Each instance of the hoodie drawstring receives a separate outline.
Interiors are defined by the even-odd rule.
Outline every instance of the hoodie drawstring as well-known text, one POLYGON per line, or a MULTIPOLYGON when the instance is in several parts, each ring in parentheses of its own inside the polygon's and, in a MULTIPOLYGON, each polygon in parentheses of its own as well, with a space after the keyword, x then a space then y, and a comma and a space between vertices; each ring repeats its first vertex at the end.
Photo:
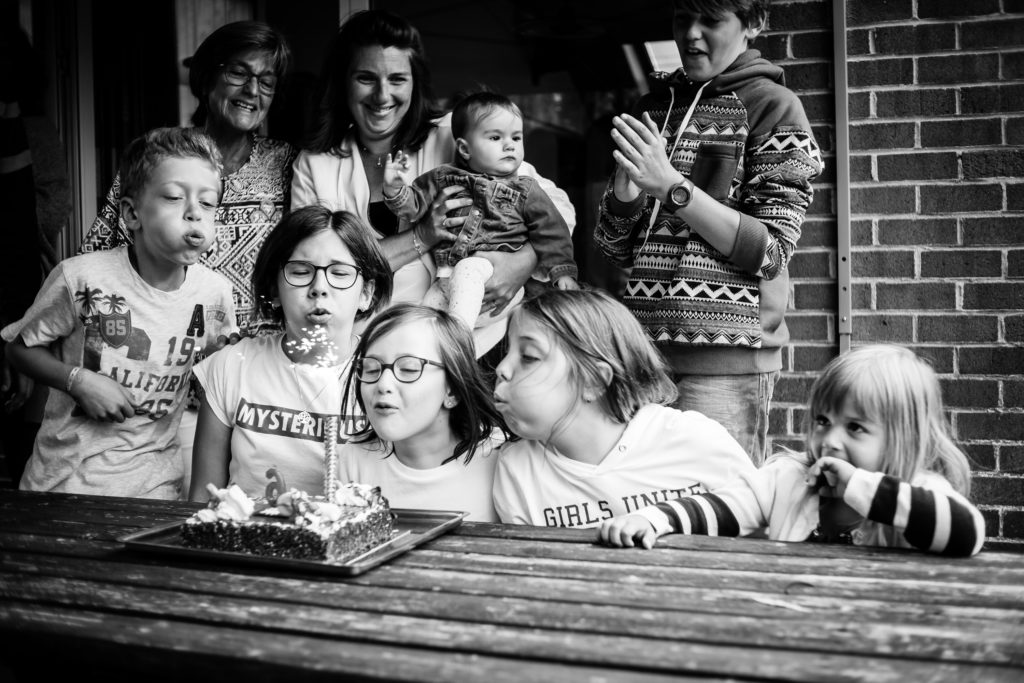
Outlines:
MULTIPOLYGON (((668 158, 670 162, 681 140, 682 133, 690 121, 704 89, 712 81, 706 81, 699 88, 678 128, 671 148, 667 150, 668 158)), ((661 201, 658 197, 655 201, 641 250, 645 247, 648 240, 654 223, 660 210, 661 201)), ((664 137, 675 100, 675 87, 669 84, 670 102, 660 134, 664 137)))

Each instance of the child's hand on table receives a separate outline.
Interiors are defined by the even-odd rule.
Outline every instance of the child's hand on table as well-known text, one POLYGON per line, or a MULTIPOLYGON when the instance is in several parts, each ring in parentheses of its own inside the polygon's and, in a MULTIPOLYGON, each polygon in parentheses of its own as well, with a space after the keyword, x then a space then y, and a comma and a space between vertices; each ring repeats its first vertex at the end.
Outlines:
POLYGON ((598 541, 604 544, 620 547, 635 547, 638 541, 640 546, 646 549, 652 549, 658 537, 656 530, 649 520, 640 515, 628 514, 604 520, 597 529, 598 541))

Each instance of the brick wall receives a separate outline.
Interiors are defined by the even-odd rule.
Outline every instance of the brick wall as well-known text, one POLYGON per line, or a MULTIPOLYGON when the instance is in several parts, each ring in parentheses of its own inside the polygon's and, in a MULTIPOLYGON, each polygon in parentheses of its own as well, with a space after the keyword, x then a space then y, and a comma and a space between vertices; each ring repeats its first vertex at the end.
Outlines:
MULTIPOLYGON (((906 345, 931 359, 941 379, 954 434, 974 462, 973 498, 986 516, 990 546, 1024 547, 1024 0, 853 0, 846 2, 852 254, 852 345, 886 341, 906 345)), ((791 343, 771 415, 773 443, 800 448, 805 399, 814 374, 838 353, 835 134, 831 1, 774 1, 768 30, 759 41, 762 52, 786 69, 787 83, 801 96, 829 167, 816 186, 816 195, 792 267, 791 343)))

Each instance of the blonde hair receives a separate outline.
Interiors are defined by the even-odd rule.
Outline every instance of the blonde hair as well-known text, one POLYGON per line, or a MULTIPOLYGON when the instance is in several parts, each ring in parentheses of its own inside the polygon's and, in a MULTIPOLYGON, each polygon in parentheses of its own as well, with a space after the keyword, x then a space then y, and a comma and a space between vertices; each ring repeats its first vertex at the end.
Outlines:
POLYGON ((569 362, 571 380, 581 395, 586 386, 603 387, 605 392, 597 399, 607 415, 622 423, 628 422, 641 407, 650 403, 668 405, 676 398, 676 387, 667 374, 665 361, 628 308, 600 290, 563 290, 551 289, 520 304, 512 314, 513 320, 525 315, 549 330, 554 341, 565 354, 569 362), (613 371, 610 380, 606 382, 601 369, 603 363, 613 371))
MULTIPOLYGON (((138 199, 151 179, 156 167, 168 158, 181 159, 196 159, 206 163, 217 172, 219 178, 223 170, 222 155, 212 138, 197 128, 164 127, 150 130, 136 138, 130 143, 122 155, 119 170, 119 175, 121 182, 121 196, 138 199)), ((223 193, 223 184, 218 182, 218 202, 223 193)))
POLYGON ((839 410, 846 401, 866 418, 883 425, 885 450, 881 472, 909 483, 920 473, 930 471, 943 475, 958 493, 968 496, 970 487, 970 467, 967 457, 953 441, 943 405, 938 377, 928 362, 906 348, 893 345, 869 345, 856 348, 832 360, 812 386, 806 432, 809 440, 817 414, 839 410))

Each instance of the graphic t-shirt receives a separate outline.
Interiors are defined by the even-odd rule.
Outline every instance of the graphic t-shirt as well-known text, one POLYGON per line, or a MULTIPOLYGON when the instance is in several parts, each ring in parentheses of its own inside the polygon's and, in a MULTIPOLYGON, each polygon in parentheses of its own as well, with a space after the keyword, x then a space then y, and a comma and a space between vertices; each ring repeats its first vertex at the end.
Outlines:
POLYGON ((469 463, 464 463, 464 456, 435 468, 417 469, 406 466, 378 440, 362 444, 348 443, 339 452, 339 478, 344 482, 352 481, 380 487, 392 507, 437 510, 467 511, 469 521, 498 522, 491 493, 501 439, 493 438, 481 442, 469 463))
POLYGON ((502 522, 543 526, 592 527, 605 519, 688 494, 699 493, 722 486, 743 473, 755 470, 743 449, 720 424, 699 413, 652 404, 641 408, 628 424, 620 440, 597 465, 575 461, 537 441, 523 440, 509 443, 501 450, 495 475, 494 503, 502 522))
MULTIPOLYGON (((313 495, 322 495, 324 488, 325 427, 329 416, 340 415, 343 393, 348 379, 351 357, 340 365, 325 367, 292 362, 282 349, 283 333, 244 339, 219 351, 196 365, 195 374, 204 390, 207 402, 218 419, 232 429, 229 483, 236 484, 249 496, 263 496, 269 480, 265 474, 270 467, 276 468, 288 488, 297 488, 313 495), (304 419, 304 411, 311 419, 304 419)), ((336 446, 346 442, 348 434, 363 426, 362 414, 350 414, 339 420, 336 446)), ((350 399, 347 405, 355 407, 355 401, 350 399)))
POLYGON ((137 413, 121 423, 90 420, 69 394, 58 390, 50 390, 40 431, 20 485, 22 489, 122 496, 177 499, 183 475, 176 435, 196 354, 218 339, 237 330, 230 282, 201 265, 189 266, 182 287, 169 293, 149 286, 130 265, 126 246, 114 250, 78 256, 62 261, 49 275, 25 317, 2 330, 5 341, 21 336, 28 347, 55 345, 55 354, 64 361, 112 378, 130 392, 137 413))

